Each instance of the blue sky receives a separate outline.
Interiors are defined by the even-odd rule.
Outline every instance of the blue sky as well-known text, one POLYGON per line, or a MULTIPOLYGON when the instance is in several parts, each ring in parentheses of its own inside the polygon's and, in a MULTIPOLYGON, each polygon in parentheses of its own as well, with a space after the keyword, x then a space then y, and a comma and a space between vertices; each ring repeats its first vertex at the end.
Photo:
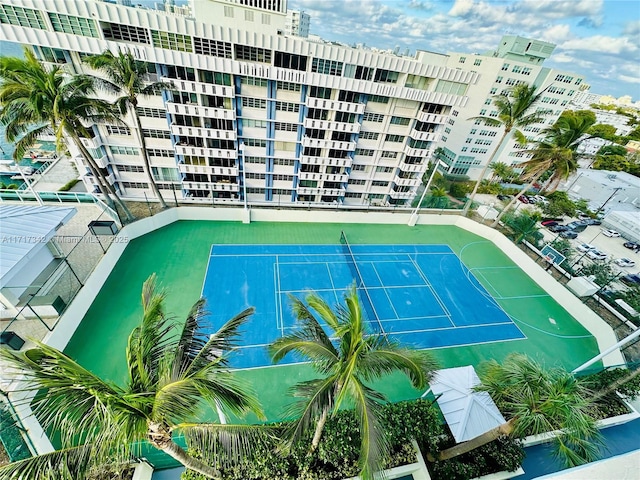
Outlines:
POLYGON ((584 75, 593 93, 608 94, 617 97, 628 95, 635 101, 640 100, 640 1, 635 0, 338 0, 289 0, 287 8, 304 10, 311 15, 311 32, 329 40, 335 40, 350 44, 363 43, 369 46, 384 49, 400 48, 401 53, 408 48, 412 54, 418 49, 439 52, 482 53, 496 48, 502 35, 507 34, 526 36, 557 44, 556 50, 544 65, 584 75))

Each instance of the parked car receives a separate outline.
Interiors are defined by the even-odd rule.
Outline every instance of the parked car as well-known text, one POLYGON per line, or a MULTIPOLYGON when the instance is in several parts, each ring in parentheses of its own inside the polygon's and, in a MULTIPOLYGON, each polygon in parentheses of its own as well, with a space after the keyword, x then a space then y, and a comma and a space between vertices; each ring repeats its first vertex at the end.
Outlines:
POLYGON ((635 261, 625 258, 619 258, 614 261, 618 266, 625 267, 631 267, 635 266, 635 261))
POLYGON ((548 227, 549 231, 557 233, 562 232, 568 231, 569 229, 569 227, 565 225, 563 225, 557 224, 559 225, 555 225, 548 227))
POLYGON ((585 243, 581 243, 583 244, 578 245, 577 248, 578 251, 586 253, 587 252, 591 250, 594 250, 596 247, 592 245, 585 243))
POLYGON ((584 220, 588 225, 601 225, 602 223, 602 221, 598 219, 595 219, 592 218, 584 220))
POLYGON ((635 286, 640 286, 640 275, 638 274, 630 274, 624 276, 620 278, 621 279, 619 280, 628 285, 635 286))
POLYGON ((607 259, 607 254, 596 249, 593 249, 589 251, 588 250, 587 255, 588 257, 594 260, 603 260, 607 259))
POLYGON ((583 212, 577 212, 578 214, 578 218, 582 220, 590 219, 591 217, 587 214, 583 212))
POLYGON ((640 250, 640 243, 630 241, 624 243, 623 246, 629 249, 637 251, 638 250, 640 250))
POLYGON ((557 226, 558 224, 558 222, 552 221, 548 221, 541 223, 541 224, 546 227, 550 227, 557 226))
POLYGON ((586 229, 588 225, 585 222, 581 221, 576 221, 572 222, 567 225, 568 227, 576 232, 582 232, 586 229))
POLYGON ((602 231, 603 235, 607 236, 608 237, 620 237, 620 233, 614 230, 607 229, 602 231))
POLYGON ((573 239, 577 238, 578 234, 574 231, 568 229, 566 231, 562 231, 560 234, 560 237, 567 239, 573 239))
POLYGON ((526 196, 518 196, 517 199, 521 202, 527 204, 530 202, 526 196))
POLYGON ((500 194, 496 197, 500 200, 506 201, 511 199, 512 198, 511 195, 500 194))

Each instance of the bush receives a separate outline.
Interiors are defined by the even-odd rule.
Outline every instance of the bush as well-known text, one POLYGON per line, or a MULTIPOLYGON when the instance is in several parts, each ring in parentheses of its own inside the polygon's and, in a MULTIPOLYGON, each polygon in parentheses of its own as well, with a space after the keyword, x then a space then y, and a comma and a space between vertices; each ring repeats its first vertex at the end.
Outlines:
POLYGON ((79 179, 73 179, 61 187, 60 187, 58 191, 65 192, 63 191, 68 191, 80 181, 79 179))
MULTIPOLYGON (((354 411, 349 410, 339 412, 327 420, 318 450, 311 456, 307 454, 314 431, 313 427, 307 431, 304 438, 298 444, 294 445, 288 455, 278 454, 278 444, 273 438, 252 444, 253 452, 236 465, 215 465, 222 471, 224 480, 339 480, 357 475, 359 471, 358 461, 360 444, 360 436, 354 411)), ((390 444, 390 456, 385 463, 385 468, 391 468, 396 466, 415 462, 415 454, 409 442, 413 438, 429 447, 433 447, 431 439, 437 438, 443 432, 437 410, 430 402, 423 400, 384 405, 381 412, 381 421, 384 433, 390 444)), ((204 480, 203 476, 188 470, 182 474, 182 480, 204 480)), ((192 452, 195 457, 202 458, 201 452, 192 452)), ((277 424, 275 428, 283 427, 287 424, 277 424)))
POLYGON ((470 192, 472 188, 468 183, 464 182, 453 182, 449 188, 449 194, 456 198, 462 198, 466 196, 470 192))
MULTIPOLYGON (((494 441, 472 451, 449 460, 427 463, 433 480, 466 480, 501 471, 515 471, 522 464, 525 454, 520 442, 507 436, 502 436, 494 441)), ((450 435, 438 446, 439 450, 455 445, 455 440, 450 435)))
MULTIPOLYGON (((597 401, 593 416, 597 419, 601 419, 619 415, 629 413, 628 408, 622 402, 619 396, 614 391, 597 401)), ((631 370, 620 368, 614 368, 601 371, 585 378, 584 380, 592 391, 598 392, 605 389, 618 380, 630 374, 631 370)), ((624 396, 635 400, 640 394, 640 376, 636 376, 618 387, 617 391, 624 396)))

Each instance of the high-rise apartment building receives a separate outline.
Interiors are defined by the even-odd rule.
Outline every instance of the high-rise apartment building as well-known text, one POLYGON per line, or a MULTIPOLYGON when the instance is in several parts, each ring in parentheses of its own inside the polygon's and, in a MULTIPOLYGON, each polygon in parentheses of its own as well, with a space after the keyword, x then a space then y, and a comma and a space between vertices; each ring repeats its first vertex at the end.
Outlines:
MULTIPOLYGON (((583 85, 583 77, 574 73, 542 67, 543 62, 554 52, 555 44, 516 36, 504 36, 495 51, 481 54, 448 53, 445 65, 449 68, 454 68, 479 75, 467 92, 469 100, 464 107, 452 109, 452 118, 448 119, 438 144, 443 150, 449 173, 468 176, 475 180, 501 139, 504 128, 490 126, 477 117, 497 118, 498 113, 493 103, 493 96, 508 92, 510 88, 522 83, 536 86, 542 95, 535 109, 547 111, 543 122, 526 127, 523 132, 529 141, 538 138, 541 131, 554 123, 583 85)), ((516 166, 527 159, 528 155, 513 138, 498 153, 494 161, 516 166)), ((418 52, 418 57, 428 61, 432 53, 418 52)))
MULTIPOLYGON (((554 109, 547 123, 553 123, 582 80, 574 74, 555 72, 540 65, 553 49, 553 45, 509 36, 495 53, 484 55, 443 54, 419 52, 414 58, 285 35, 286 0, 194 0, 187 9, 170 12, 124 6, 96 0, 0 0, 0 39, 31 45, 41 60, 63 64, 72 73, 90 71, 81 61, 89 54, 125 49, 151 65, 151 77, 174 83, 174 90, 142 100, 138 109, 155 179, 165 196, 202 201, 289 203, 327 203, 404 205, 414 197, 435 147, 444 147, 450 172, 475 176, 500 134, 498 128, 488 127, 468 118, 479 115, 493 116, 490 97, 520 82, 532 82, 547 89, 541 107, 554 109)), ((127 198, 153 198, 131 122, 126 125, 96 124, 86 143, 114 186, 127 198)), ((517 150, 503 151, 508 160, 520 161, 517 150)), ((82 179, 92 191, 94 179, 87 173, 82 179)), ((82 157, 70 147, 82 169, 82 157)), ((528 131, 534 137, 543 124, 528 131)))
POLYGON ((285 25, 285 33, 288 35, 300 36, 306 38, 309 36, 310 20, 310 15, 303 11, 293 10, 288 10, 285 25))
MULTIPOLYGON (((176 89, 142 101, 138 109, 154 175, 168 199, 175 187, 178 195, 190 199, 289 203, 293 202, 406 204, 414 196, 435 144, 453 109, 466 105, 468 84, 476 82, 478 74, 445 66, 394 55, 283 36, 286 4, 279 0, 198 0, 191 3, 191 17, 91 0, 84 1, 0 0, 0 38, 33 46, 41 60, 65 64, 70 72, 88 71, 81 61, 86 55, 126 48, 137 58, 150 63, 154 78, 172 82, 176 89)), ((125 197, 152 198, 132 125, 94 124, 92 138, 84 140, 113 184, 125 197)), ((86 174, 82 179, 93 190, 93 178, 86 174)))

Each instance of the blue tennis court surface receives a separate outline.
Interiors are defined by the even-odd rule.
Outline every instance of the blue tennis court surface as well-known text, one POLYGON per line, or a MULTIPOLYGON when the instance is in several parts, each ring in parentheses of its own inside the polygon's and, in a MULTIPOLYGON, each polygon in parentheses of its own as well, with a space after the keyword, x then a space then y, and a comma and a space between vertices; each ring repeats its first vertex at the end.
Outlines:
POLYGON ((383 331, 403 343, 419 348, 437 348, 522 339, 526 337, 447 245, 352 245, 348 247, 337 245, 212 245, 202 296, 206 298, 211 322, 216 328, 247 307, 254 306, 257 311, 243 329, 241 340, 243 346, 234 355, 232 363, 235 367, 244 368, 272 365, 265 347, 284 333, 296 328, 296 321, 290 310, 288 295, 303 298, 310 291, 316 292, 331 304, 342 303, 344 293, 355 281, 358 285, 358 293, 372 331, 383 331))

